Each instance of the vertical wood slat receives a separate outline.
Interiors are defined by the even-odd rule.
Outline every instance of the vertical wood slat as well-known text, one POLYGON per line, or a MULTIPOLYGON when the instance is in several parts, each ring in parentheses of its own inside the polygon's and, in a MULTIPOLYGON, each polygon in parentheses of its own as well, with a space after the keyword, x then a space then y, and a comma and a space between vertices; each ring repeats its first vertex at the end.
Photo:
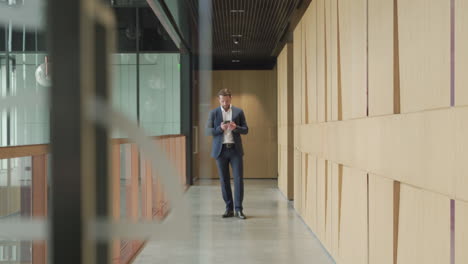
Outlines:
MULTIPOLYGON (((47 218, 47 188, 48 190, 47 181, 47 158, 46 153, 42 155, 34 156, 32 158, 32 200, 33 204, 32 209, 32 218, 47 218)), ((40 241, 42 242, 32 242, 32 258, 35 264, 45 264, 47 261, 47 253, 46 242, 40 241)))
POLYGON ((182 166, 181 175, 182 179, 181 184, 186 185, 187 185, 187 183, 186 178, 187 180, 186 174, 187 166, 185 157, 186 149, 186 137, 180 137, 181 143, 182 141, 181 146, 179 151, 181 156, 180 157, 181 163, 182 161, 182 166))
MULTIPOLYGON (((164 189, 158 177, 153 182, 153 174, 157 173, 157 168, 152 168, 151 163, 147 160, 142 159, 142 193, 141 197, 142 201, 142 215, 145 220, 150 220, 154 217, 159 219, 164 218, 168 211, 168 202, 163 191, 164 189)), ((125 188, 127 193, 127 216, 132 220, 138 220, 139 184, 138 177, 140 172, 139 159, 139 154, 137 146, 133 144, 125 147, 125 150, 130 159, 130 168, 125 172, 130 175, 128 179, 130 181, 125 188)), ((177 172, 182 174, 181 178, 185 176, 185 137, 163 137, 155 139, 158 143, 162 145, 165 151, 169 156, 171 163, 177 163, 177 172)), ((113 213, 114 219, 120 219, 120 213, 120 145, 116 143, 113 147, 113 173, 114 177, 113 186, 113 195, 114 207, 113 213)), ((123 249, 127 254, 126 259, 132 259, 132 255, 136 254, 143 244, 143 241, 128 241, 127 248, 123 249)), ((121 263, 121 241, 114 241, 113 264, 121 263)))
POLYGON ((130 198, 130 210, 126 211, 129 213, 128 216, 131 221, 138 221, 138 205, 139 183, 139 155, 138 148, 135 144, 131 144, 130 150, 131 159, 131 163, 130 186, 130 192, 128 196, 126 196, 130 198))
MULTIPOLYGON (((120 181, 121 171, 120 154, 120 150, 121 144, 112 144, 112 173, 113 177, 111 190, 112 188, 112 220, 120 220, 120 181)), ((112 264, 120 264, 120 255, 121 257, 120 250, 121 244, 120 240, 117 239, 113 241, 112 254, 112 264)))
MULTIPOLYGON (((27 153, 17 154, 16 149, 12 149, 11 155, 22 157, 26 155, 32 156, 32 166, 33 170, 32 177, 33 182, 32 187, 32 217, 42 217, 47 215, 47 193, 48 189, 47 182, 47 154, 42 152, 37 155, 33 155, 27 153)), ((159 195, 158 199, 162 204, 161 216, 167 214, 167 203, 163 193, 161 184, 153 182, 152 173, 155 173, 149 162, 145 162, 145 172, 142 176, 143 183, 142 190, 144 194, 141 198, 146 204, 142 207, 142 213, 147 219, 151 219, 153 214, 153 206, 157 206, 153 197, 155 193, 159 195)), ((139 184, 138 178, 140 167, 139 168, 138 148, 134 145, 124 147, 128 156, 130 156, 131 165, 126 172, 129 177, 130 183, 127 190, 127 208, 130 216, 132 220, 138 220, 139 184)), ((112 216, 113 220, 120 220, 120 188, 121 166, 121 144, 129 143, 124 140, 114 140, 112 148, 112 173, 113 177, 112 186, 112 216)), ((181 183, 185 183, 186 168, 185 159, 185 148, 186 140, 184 136, 172 136, 170 137, 159 137, 155 139, 163 142, 167 153, 170 153, 172 163, 177 163, 177 171, 180 175, 181 183)), ((44 242, 33 242, 33 250, 32 254, 34 263, 46 263, 47 257, 47 250, 44 242)), ((113 243, 112 264, 116 264, 121 263, 121 240, 115 240, 113 243)), ((140 240, 128 243, 127 247, 131 247, 129 253, 134 256, 143 244, 140 240)), ((130 260, 133 256, 127 256, 130 260)), ((126 248, 123 250, 127 251, 130 249, 126 248)))
POLYGON ((142 160, 142 167, 144 171, 142 171, 142 215, 144 220, 151 220, 152 218, 152 195, 153 189, 152 172, 151 163, 147 160, 142 160))
MULTIPOLYGON (((130 181, 130 193, 127 193, 127 199, 130 198, 130 203, 127 204, 128 207, 131 209, 126 211, 130 213, 126 215, 130 221, 135 222, 139 221, 139 179, 140 173, 139 152, 137 144, 131 144, 130 149, 131 168, 130 181)), ((131 256, 134 256, 142 245, 142 241, 133 240, 135 241, 128 242, 131 244, 131 256)))

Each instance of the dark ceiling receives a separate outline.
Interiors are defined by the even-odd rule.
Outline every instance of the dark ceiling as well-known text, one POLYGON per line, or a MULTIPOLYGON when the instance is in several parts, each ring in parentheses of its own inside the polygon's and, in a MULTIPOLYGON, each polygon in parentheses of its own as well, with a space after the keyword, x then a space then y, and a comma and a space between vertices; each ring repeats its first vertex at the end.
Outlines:
MULTIPOLYGON (((305 2, 309 3, 311 1, 297 0, 213 0, 213 22, 213 67, 216 69, 225 69, 237 68, 241 69, 256 68, 272 68, 275 64, 278 51, 277 47, 280 43, 285 41, 285 37, 288 33, 289 25, 294 15, 297 15, 299 9, 305 2), (233 43, 236 38, 238 40, 238 44, 233 43)), ((198 20, 198 4, 199 0, 185 0, 190 6, 196 20, 198 20)))
MULTIPOLYGON (((212 0, 212 41, 213 69, 272 69, 276 63, 276 58, 286 42, 291 39, 291 32, 312 0, 212 0)), ((161 25, 154 15, 147 12, 148 6, 147 1, 158 1, 168 13, 172 12, 168 6, 179 6, 178 10, 179 14, 175 14, 179 19, 187 17, 189 22, 194 25, 189 27, 198 32, 191 32, 196 35, 200 32, 198 22, 199 0, 110 0, 113 7, 118 10, 117 15, 120 39, 118 43, 132 40, 126 40, 129 29, 133 29, 134 11, 125 10, 125 7, 141 7, 140 22, 141 31, 140 49, 158 51, 175 49, 171 41, 167 39, 167 32, 161 29, 161 25)), ((193 52, 197 54, 197 46, 196 37, 190 40, 186 40, 193 52)), ((169 16, 174 27, 179 27, 173 14, 169 16)), ((179 29, 178 33, 183 39, 187 36, 182 36, 179 29)))

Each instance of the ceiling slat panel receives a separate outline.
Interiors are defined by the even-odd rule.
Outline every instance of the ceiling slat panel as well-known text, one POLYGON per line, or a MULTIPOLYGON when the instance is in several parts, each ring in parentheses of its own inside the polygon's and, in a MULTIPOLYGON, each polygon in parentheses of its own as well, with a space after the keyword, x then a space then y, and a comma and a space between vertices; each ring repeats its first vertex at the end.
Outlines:
MULTIPOLYGON (((238 59, 242 65, 253 64, 271 63, 275 59, 270 56, 278 43, 299 0, 213 0, 213 58, 215 64, 235 64, 232 59, 238 59), (235 46, 232 35, 241 34, 240 43, 235 46), (241 13, 237 10, 245 10, 241 13)), ((191 11, 198 12, 198 0, 185 0, 191 4, 191 11)), ((193 16, 198 19, 197 13, 193 16)))

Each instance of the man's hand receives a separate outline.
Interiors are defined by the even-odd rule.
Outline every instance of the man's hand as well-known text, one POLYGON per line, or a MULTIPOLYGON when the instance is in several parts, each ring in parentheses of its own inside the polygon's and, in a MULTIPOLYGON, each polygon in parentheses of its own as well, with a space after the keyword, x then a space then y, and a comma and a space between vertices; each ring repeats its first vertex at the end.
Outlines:
POLYGON ((220 125, 222 130, 224 131, 228 129, 230 125, 229 123, 224 124, 223 121, 220 125))
POLYGON ((229 129, 231 130, 235 130, 237 127, 236 123, 232 122, 230 123, 229 124, 229 129))

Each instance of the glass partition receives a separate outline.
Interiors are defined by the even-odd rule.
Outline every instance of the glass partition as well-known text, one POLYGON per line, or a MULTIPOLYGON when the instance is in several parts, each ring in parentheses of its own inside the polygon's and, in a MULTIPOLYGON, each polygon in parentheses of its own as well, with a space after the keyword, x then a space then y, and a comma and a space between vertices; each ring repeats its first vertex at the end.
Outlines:
POLYGON ((146 54, 140 54, 140 125, 147 131, 148 135, 155 136, 175 134, 180 134, 180 69, 180 54, 154 54, 148 53, 146 54))

